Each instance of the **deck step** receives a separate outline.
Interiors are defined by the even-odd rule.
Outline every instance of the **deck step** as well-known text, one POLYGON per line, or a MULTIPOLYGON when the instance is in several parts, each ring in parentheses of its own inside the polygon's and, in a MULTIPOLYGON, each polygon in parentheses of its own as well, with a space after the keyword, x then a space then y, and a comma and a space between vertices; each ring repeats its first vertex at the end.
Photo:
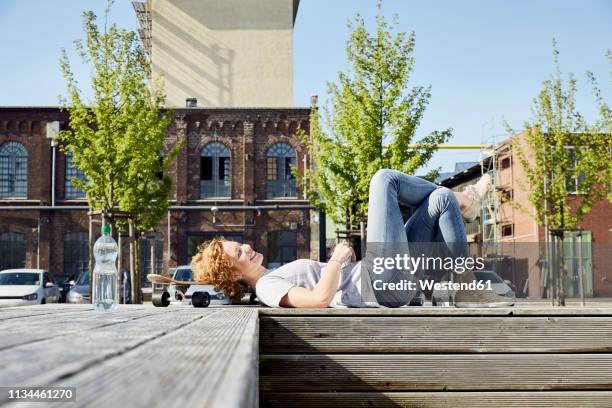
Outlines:
POLYGON ((373 355, 366 354, 348 355, 315 354, 307 355, 296 355, 260 355, 260 391, 267 391, 450 391, 497 390, 501 391, 520 390, 612 390, 612 354, 450 354, 395 354, 373 355), (286 372, 290 366, 290 375, 286 372))
POLYGON ((471 353, 553 353, 612 352, 612 317, 497 317, 433 316, 425 317, 405 316, 390 317, 382 316, 349 317, 285 316, 260 316, 260 353, 471 353))
POLYGON ((513 407, 518 408, 530 407, 547 408, 609 408, 612 400, 612 392, 608 391, 588 392, 451 392, 393 393, 277 393, 265 393, 261 395, 260 406, 270 408, 342 408, 346 407, 359 408, 397 408, 401 407, 454 408, 460 407, 485 408, 513 407))
POLYGON ((442 310, 322 311, 279 310, 260 312, 259 346, 259 377, 260 405, 268 407, 455 407, 459 406, 480 407, 612 407, 612 316, 609 310, 584 311, 534 310, 490 310, 446 311, 442 310))

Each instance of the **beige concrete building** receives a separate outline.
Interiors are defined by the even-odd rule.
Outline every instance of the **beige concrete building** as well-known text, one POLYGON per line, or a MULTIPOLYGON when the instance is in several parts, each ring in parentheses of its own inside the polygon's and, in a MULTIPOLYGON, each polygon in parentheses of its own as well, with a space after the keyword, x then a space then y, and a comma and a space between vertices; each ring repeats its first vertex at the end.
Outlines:
POLYGON ((148 0, 146 4, 148 21, 143 25, 144 37, 148 37, 154 74, 163 74, 169 107, 184 107, 187 98, 197 98, 198 107, 293 107, 293 27, 300 0, 148 0))

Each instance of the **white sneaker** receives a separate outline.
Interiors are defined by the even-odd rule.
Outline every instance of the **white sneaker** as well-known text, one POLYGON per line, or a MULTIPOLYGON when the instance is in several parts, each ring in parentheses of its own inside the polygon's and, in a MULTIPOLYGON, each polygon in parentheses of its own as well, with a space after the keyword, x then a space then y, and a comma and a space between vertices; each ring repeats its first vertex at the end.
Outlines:
POLYGON ((489 174, 484 174, 476 184, 467 186, 464 191, 465 192, 472 195, 472 201, 467 207, 462 210, 462 217, 468 222, 473 221, 479 214, 482 204, 483 199, 492 188, 492 182, 489 174))

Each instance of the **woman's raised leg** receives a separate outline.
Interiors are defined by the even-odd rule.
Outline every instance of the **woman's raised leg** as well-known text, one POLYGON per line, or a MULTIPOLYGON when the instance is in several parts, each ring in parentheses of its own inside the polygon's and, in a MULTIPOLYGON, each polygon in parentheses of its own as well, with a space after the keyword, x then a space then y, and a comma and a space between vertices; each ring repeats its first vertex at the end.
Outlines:
POLYGON ((467 256, 467 239, 459 204, 454 193, 446 187, 437 187, 421 204, 416 210, 405 225, 405 231, 408 242, 421 243, 444 243, 444 248, 437 248, 438 244, 431 244, 432 253, 437 253, 441 249, 447 249, 451 255, 456 257, 467 256))
POLYGON ((406 231, 400 209, 400 203, 412 207, 419 207, 438 186, 419 177, 411 176, 395 170, 383 169, 376 172, 370 182, 368 215, 367 224, 367 242, 408 242, 406 231))
POLYGON ((367 239, 367 250, 362 269, 369 277, 363 276, 362 282, 368 280, 372 282, 373 294, 377 302, 381 305, 391 307, 398 307, 409 303, 417 290, 404 290, 379 289, 378 283, 383 282, 389 284, 415 281, 416 276, 405 269, 394 267, 375 270, 373 263, 377 260, 393 258, 409 254, 409 245, 402 215, 400 209, 400 203, 417 208, 422 205, 430 194, 438 188, 436 185, 420 178, 407 175, 398 171, 385 169, 377 172, 370 181, 367 239))

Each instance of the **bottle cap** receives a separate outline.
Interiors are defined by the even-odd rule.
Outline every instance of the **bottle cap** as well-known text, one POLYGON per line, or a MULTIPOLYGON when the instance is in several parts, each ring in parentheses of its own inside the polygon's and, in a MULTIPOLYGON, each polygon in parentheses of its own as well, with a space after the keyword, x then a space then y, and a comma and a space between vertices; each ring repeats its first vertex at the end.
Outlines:
POLYGON ((102 234, 110 234, 111 230, 110 225, 106 224, 108 225, 103 225, 101 230, 102 234))

